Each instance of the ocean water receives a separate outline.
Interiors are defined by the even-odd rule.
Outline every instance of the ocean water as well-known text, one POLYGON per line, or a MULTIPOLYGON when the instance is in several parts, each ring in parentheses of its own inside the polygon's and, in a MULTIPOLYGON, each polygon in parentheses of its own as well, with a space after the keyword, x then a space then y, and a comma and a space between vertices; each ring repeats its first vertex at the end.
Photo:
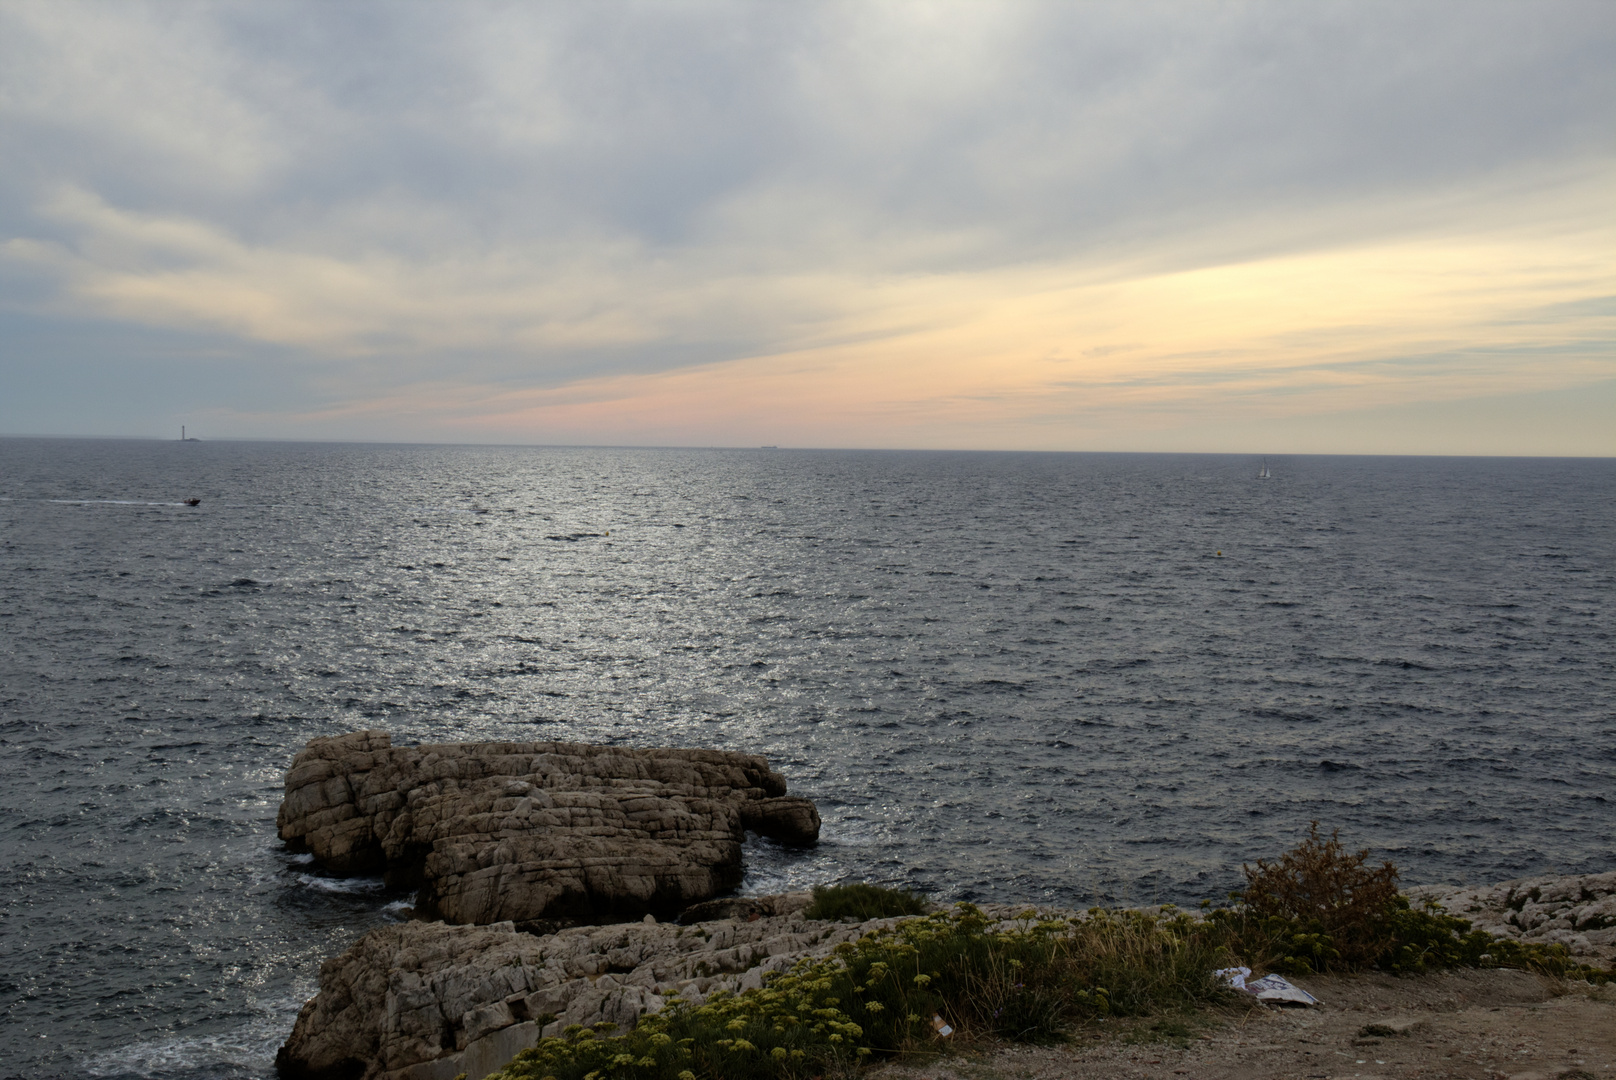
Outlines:
POLYGON ((1616 464, 1612 461, 1275 457, 1264 481, 1256 458, 1211 456, 499 448, 2 439, 0 456, 0 1077, 265 1077, 321 962, 406 903, 375 880, 331 880, 280 849, 273 827, 285 766, 308 738, 369 726, 406 740, 569 740, 758 750, 822 809, 823 843, 804 853, 748 842, 748 892, 855 878, 918 887, 941 899, 1191 902, 1237 887, 1242 863, 1291 847, 1314 819, 1398 862, 1406 882, 1473 881, 1616 867, 1616 464))

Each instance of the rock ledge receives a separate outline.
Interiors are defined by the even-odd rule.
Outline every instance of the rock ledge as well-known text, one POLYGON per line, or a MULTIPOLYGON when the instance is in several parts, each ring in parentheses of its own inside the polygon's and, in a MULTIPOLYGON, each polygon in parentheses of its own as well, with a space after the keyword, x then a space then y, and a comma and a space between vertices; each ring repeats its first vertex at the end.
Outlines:
POLYGON ((1616 870, 1598 874, 1525 878, 1483 887, 1447 886, 1422 886, 1405 890, 1413 900, 1428 899, 1441 903, 1450 913, 1468 919, 1477 928, 1499 936, 1530 942, 1565 945, 1572 954, 1609 963, 1616 961, 1616 870))
POLYGON ((276 1062, 286 1080, 450 1080, 462 1073, 478 1079, 504 1066, 518 1052, 574 1023, 589 1026, 604 1020, 630 1031, 643 1014, 661 1012, 671 994, 698 1004, 718 988, 736 991, 761 986, 766 972, 784 970, 804 956, 827 955, 837 945, 887 923, 838 924, 805 920, 810 894, 750 898, 750 915, 684 926, 651 922, 572 927, 544 937, 518 932, 511 923, 482 927, 413 922, 373 930, 346 952, 321 966, 320 994, 305 1005, 276 1062))

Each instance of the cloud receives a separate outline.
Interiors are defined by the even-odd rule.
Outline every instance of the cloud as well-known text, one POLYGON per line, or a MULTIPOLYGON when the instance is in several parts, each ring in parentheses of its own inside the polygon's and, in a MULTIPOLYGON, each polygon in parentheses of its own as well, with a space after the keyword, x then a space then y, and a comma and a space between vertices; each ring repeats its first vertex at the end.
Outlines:
MULTIPOLYGON (((862 295, 862 307, 819 328, 822 343, 653 374, 613 374, 569 381, 558 387, 516 389, 440 379, 373 401, 350 401, 323 416, 350 426, 368 416, 406 415, 447 435, 509 441, 711 442, 715 441, 804 442, 829 432, 838 444, 873 446, 981 445, 1049 450, 1109 413, 1146 432, 1214 412, 1247 423, 1283 416, 1512 393, 1537 393, 1616 378, 1616 301, 1589 301, 1616 278, 1616 232, 1555 231, 1552 216, 1455 236, 1442 233, 1181 270, 1103 277, 1084 264, 1041 265, 1017 270, 849 281, 829 293, 862 295)), ((1608 177, 1581 195, 1597 200, 1608 177)))
MULTIPOLYGON (((1615 12, 1606 4, 1316 4, 820 3, 413 4, 10 4, 0 11, 0 140, 23 149, 0 165, 0 304, 32 318, 131 325, 226 344, 215 362, 240 367, 243 396, 212 407, 258 434, 324 432, 371 417, 410 437, 751 442, 766 421, 809 443, 1078 446, 1097 424, 1162 431, 1200 409, 1253 417, 1569 386, 1610 378, 1611 324, 1591 303, 1609 293, 1615 12), (267 364, 304 391, 304 407, 256 411, 245 388, 263 384, 267 364)), ((70 389, 33 377, 28 413, 71 413, 70 389)))

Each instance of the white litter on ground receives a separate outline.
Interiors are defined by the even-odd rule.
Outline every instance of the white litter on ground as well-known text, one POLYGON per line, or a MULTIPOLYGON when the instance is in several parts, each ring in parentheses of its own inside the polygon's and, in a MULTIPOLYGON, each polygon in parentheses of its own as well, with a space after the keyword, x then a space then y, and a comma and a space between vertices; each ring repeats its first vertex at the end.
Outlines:
POLYGON ((1313 995, 1291 983, 1281 975, 1272 974, 1247 982, 1252 970, 1246 967, 1219 969, 1213 973, 1231 987, 1249 993, 1268 1004, 1306 1006, 1318 1005, 1319 1001, 1313 995))

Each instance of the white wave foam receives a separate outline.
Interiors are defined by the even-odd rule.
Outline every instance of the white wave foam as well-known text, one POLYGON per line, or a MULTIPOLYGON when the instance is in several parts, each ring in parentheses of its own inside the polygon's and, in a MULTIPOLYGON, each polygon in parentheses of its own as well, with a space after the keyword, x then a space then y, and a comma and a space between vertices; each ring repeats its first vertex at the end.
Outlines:
POLYGON ((821 845, 839 845, 853 847, 862 847, 888 842, 889 830, 881 823, 859 819, 853 820, 836 820, 827 817, 822 826, 819 841, 821 845))
POLYGON ((744 846, 743 877, 739 891, 740 895, 765 895, 803 891, 835 875, 817 850, 791 848, 749 833, 744 846))
POLYGON ((296 879, 300 884, 319 891, 344 894, 374 892, 385 889, 385 883, 380 878, 330 878, 304 874, 299 874, 296 879))
POLYGON ((188 504, 181 502, 104 499, 48 499, 47 503, 63 505, 103 505, 126 506, 164 507, 180 507, 188 504))
POLYGON ((312 984, 293 996, 268 1003, 253 1003, 253 1015, 237 1026, 224 1031, 133 1043, 87 1058, 81 1064, 82 1072, 91 1077, 155 1077, 195 1071, 240 1070, 255 1076, 273 1076, 275 1054, 291 1028, 304 1001, 314 990, 312 984))

